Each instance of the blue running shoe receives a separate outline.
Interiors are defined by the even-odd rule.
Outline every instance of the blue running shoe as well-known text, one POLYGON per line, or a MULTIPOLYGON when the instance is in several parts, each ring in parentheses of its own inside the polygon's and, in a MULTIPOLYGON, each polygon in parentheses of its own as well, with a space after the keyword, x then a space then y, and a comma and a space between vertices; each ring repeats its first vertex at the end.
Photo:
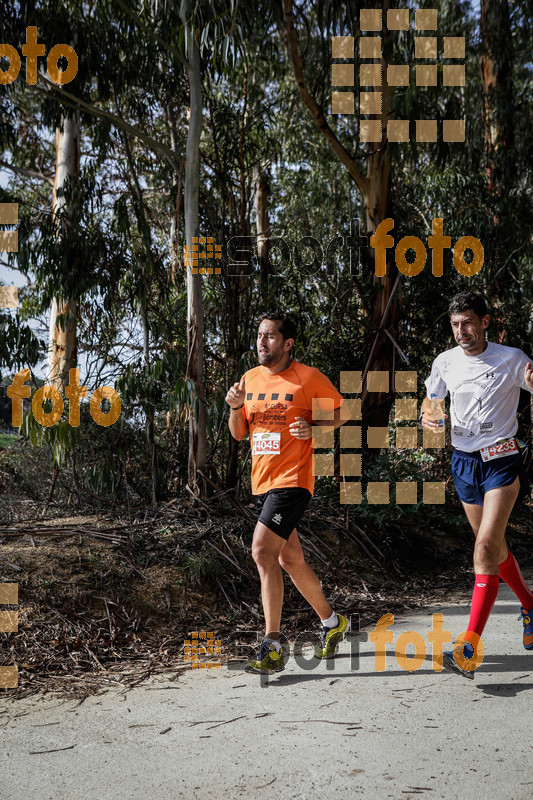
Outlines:
POLYGON ((474 652, 473 646, 468 642, 460 642, 452 651, 443 651, 442 663, 445 668, 469 679, 474 679, 475 668, 467 669, 460 666, 461 661, 466 666, 465 661, 473 658, 474 652), (456 661, 456 657, 460 661, 459 665, 456 661))
POLYGON ((533 650, 533 618, 532 620, 533 610, 527 611, 523 608, 521 608, 521 612, 518 619, 523 621, 523 645, 526 650, 533 650))

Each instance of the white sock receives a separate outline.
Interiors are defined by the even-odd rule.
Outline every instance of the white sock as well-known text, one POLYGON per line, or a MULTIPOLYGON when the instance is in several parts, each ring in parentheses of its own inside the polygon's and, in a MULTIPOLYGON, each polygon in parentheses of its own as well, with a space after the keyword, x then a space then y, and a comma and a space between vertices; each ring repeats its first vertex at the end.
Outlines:
POLYGON ((333 611, 330 617, 324 620, 321 620, 323 626, 329 628, 334 628, 338 626, 339 622, 338 617, 335 611, 333 611))
POLYGON ((262 640, 265 642, 268 642, 273 644, 277 652, 280 653, 281 648, 279 640, 275 640, 268 637, 266 637, 262 640))

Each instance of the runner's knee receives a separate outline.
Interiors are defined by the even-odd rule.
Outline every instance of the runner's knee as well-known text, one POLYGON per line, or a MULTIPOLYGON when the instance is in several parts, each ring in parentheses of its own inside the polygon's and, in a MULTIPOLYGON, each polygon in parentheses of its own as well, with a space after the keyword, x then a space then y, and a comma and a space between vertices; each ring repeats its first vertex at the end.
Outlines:
POLYGON ((278 561, 278 556, 262 544, 259 542, 252 545, 252 556, 257 566, 267 568, 277 563, 278 561))
POLYGON ((284 553, 283 549, 279 556, 279 562, 281 566, 285 570, 290 573, 293 569, 303 565, 305 561, 302 553, 300 552, 289 551, 288 553, 284 553))
POLYGON ((486 561, 485 560, 498 562, 502 546, 501 542, 495 542, 482 536, 478 536, 475 543, 474 554, 474 559, 477 560, 486 561))

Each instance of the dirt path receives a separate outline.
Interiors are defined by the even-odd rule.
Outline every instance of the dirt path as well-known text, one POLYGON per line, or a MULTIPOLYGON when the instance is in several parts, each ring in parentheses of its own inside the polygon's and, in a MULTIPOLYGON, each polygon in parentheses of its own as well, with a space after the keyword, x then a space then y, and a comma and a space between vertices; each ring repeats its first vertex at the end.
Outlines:
MULTIPOLYGON (((227 667, 187 671, 179 676, 160 677, 131 690, 115 689, 82 702, 35 696, 11 702, 7 691, 2 697, 0 715, 2 745, 0 756, 3 794, 11 800, 91 800, 96 797, 113 800, 170 799, 293 798, 297 800, 344 791, 371 800, 423 797, 436 798, 497 796, 501 800, 529 800, 533 793, 533 780, 526 748, 529 741, 533 656, 522 648, 517 602, 503 583, 484 637, 485 657, 474 681, 433 670, 428 636, 434 612, 443 613, 445 627, 455 636, 467 626, 467 606, 440 606, 393 621, 394 642, 387 645, 386 670, 375 671, 375 645, 363 635, 343 643, 335 663, 319 663, 312 669, 291 657, 286 670, 267 682, 227 667), (418 670, 411 673, 399 667, 394 648, 401 632, 418 631, 427 646, 427 657, 418 670)), ((305 648, 303 657, 309 659, 311 651, 305 648)))

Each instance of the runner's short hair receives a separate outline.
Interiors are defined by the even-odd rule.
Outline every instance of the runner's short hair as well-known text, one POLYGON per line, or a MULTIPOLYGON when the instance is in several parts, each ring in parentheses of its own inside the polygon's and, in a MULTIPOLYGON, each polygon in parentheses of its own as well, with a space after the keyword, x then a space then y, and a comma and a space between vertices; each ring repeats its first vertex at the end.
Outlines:
POLYGON ((450 317, 454 314, 464 312, 471 309, 481 318, 488 314, 489 310, 485 299, 482 295, 469 291, 464 291, 454 296, 449 305, 448 313, 450 317))
POLYGON ((276 321, 280 323, 278 328, 284 339, 292 338, 296 343, 297 334, 297 330, 295 325, 291 318, 284 313, 273 310, 274 311, 267 311, 262 314, 258 320, 258 327, 262 321, 267 320, 276 321))

